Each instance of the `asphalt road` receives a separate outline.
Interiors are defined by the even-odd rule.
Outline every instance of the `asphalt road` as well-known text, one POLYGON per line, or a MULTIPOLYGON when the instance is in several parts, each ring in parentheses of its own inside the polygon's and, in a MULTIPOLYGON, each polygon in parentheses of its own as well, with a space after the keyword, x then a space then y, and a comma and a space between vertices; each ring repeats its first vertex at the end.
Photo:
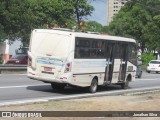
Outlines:
MULTIPOLYGON (((42 82, 29 79, 28 79, 26 75, 0 75, 0 103, 18 101, 31 100, 36 99, 40 99, 57 97, 75 95, 83 95, 88 94, 87 91, 87 89, 83 88, 71 88, 69 87, 67 88, 63 91, 56 91, 51 88, 50 84, 47 84, 42 82)), ((151 73, 149 74, 145 72, 144 71, 141 79, 138 79, 137 77, 136 81, 130 83, 130 88, 128 89, 144 88, 154 87, 160 86, 160 74, 151 73)), ((121 90, 121 87, 119 86, 110 86, 108 87, 99 87, 97 94, 98 93, 99 93, 115 91, 121 90)))

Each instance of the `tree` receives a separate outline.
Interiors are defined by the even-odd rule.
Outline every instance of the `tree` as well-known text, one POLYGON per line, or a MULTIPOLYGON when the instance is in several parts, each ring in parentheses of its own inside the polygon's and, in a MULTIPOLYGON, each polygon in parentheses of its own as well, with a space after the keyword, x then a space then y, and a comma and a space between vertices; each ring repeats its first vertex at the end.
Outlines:
POLYGON ((74 8, 75 8, 74 12, 76 16, 78 26, 79 30, 81 28, 80 23, 81 22, 83 17, 85 17, 89 15, 91 15, 92 11, 94 10, 93 6, 92 6, 88 4, 88 0, 71 0, 74 1, 73 5, 74 3, 74 8))
POLYGON ((6 35, 4 31, 4 27, 0 24, 0 42, 3 42, 7 36, 6 35))
POLYGON ((76 9, 76 1, 74 0, 0 0, 0 33, 4 33, 0 35, 3 39, 5 39, 6 35, 9 40, 21 39, 23 43, 28 43, 30 34, 32 29, 39 28, 45 28, 60 27, 64 27, 71 28, 75 24, 76 18, 76 14, 78 13, 79 14, 79 18, 80 20, 84 16, 90 15, 92 10, 93 10, 93 7, 88 4, 87 0, 83 0, 79 1, 78 9, 76 9))
POLYGON ((89 21, 87 22, 82 22, 81 29, 85 31, 95 32, 102 33, 102 30, 103 26, 95 21, 89 21))
POLYGON ((106 34, 110 34, 111 33, 109 27, 110 26, 103 26, 102 29, 102 33, 106 34))
POLYGON ((155 43, 156 40, 156 44, 159 40, 159 34, 156 33, 159 32, 159 28, 160 29, 157 23, 156 22, 158 18, 155 16, 159 15, 160 1, 160 0, 133 0, 131 1, 126 3, 126 4, 113 19, 114 20, 110 23, 109 28, 112 34, 126 37, 131 37, 137 40, 141 45, 142 52, 143 50, 144 52, 144 48, 148 47, 152 49, 154 49, 158 48, 158 44, 154 45, 154 46, 149 43, 155 43))
POLYGON ((0 17, 0 22, 3 28, 3 30, 9 40, 13 41, 13 40, 21 38, 22 40, 24 37, 25 36, 29 36, 28 34, 31 30, 31 29, 34 25, 34 20, 35 16, 33 16, 31 9, 29 7, 30 5, 28 1, 26 0, 13 0, 9 1, 1 0, 1 5, 0 3, 1 8, 0 17))
POLYGON ((159 17, 160 19, 159 15, 154 17, 153 16, 153 21, 148 23, 147 24, 144 28, 143 31, 144 35, 143 33, 143 38, 146 39, 148 39, 146 43, 146 47, 151 51, 152 50, 156 51, 156 50, 160 51, 160 33, 159 35, 160 31, 160 28, 159 19, 160 21, 159 17))
POLYGON ((38 22, 37 23, 39 27, 44 27, 44 25, 48 25, 52 27, 53 26, 66 27, 67 25, 66 23, 73 20, 73 5, 71 4, 71 0, 40 0, 42 1, 37 0, 33 0, 32 7, 33 14, 37 17, 38 22))

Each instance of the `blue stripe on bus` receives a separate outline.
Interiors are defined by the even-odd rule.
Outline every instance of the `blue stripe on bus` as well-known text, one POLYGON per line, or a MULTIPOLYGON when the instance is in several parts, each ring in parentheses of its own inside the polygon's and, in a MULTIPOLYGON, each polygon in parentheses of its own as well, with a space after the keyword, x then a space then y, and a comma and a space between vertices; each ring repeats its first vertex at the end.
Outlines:
POLYGON ((50 60, 53 61, 51 60, 55 61, 64 62, 62 61, 64 60, 55 58, 45 57, 39 57, 36 59, 41 60, 48 60, 46 61, 50 60))
POLYGON ((38 57, 37 59, 37 63, 49 65, 55 65, 60 66, 64 66, 65 64, 62 59, 53 58, 49 57, 38 57))
POLYGON ((64 66, 65 64, 54 62, 49 61, 37 60, 37 63, 44 64, 51 65, 64 66))
MULTIPOLYGON (((51 65, 64 66, 65 64, 66 63, 62 61, 64 60, 60 59, 47 57, 38 57, 37 59, 37 63, 49 65, 51 65)), ((112 62, 108 61, 80 61, 76 62, 75 60, 75 63, 78 63, 80 66, 85 68, 86 67, 104 67, 109 64, 112 64, 112 62)))

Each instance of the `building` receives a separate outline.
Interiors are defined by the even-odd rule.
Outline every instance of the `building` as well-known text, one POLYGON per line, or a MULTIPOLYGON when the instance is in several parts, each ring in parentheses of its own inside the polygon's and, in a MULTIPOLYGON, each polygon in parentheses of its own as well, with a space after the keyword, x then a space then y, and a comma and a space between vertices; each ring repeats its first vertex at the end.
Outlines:
POLYGON ((109 25, 109 24, 112 20, 114 15, 118 13, 122 6, 124 6, 126 2, 131 1, 129 0, 108 0, 108 20, 107 24, 109 25))

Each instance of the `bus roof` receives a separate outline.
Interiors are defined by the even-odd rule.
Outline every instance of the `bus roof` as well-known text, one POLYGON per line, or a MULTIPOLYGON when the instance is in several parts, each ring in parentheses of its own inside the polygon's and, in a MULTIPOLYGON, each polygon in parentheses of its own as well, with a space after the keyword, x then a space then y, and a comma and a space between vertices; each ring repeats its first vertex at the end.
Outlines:
POLYGON ((36 29, 32 31, 36 32, 49 33, 61 34, 68 35, 72 35, 76 37, 92 38, 95 39, 93 38, 98 39, 109 40, 118 41, 133 42, 135 43, 136 41, 134 39, 130 38, 115 36, 106 35, 100 34, 87 33, 83 32, 76 32, 66 29, 36 29))

